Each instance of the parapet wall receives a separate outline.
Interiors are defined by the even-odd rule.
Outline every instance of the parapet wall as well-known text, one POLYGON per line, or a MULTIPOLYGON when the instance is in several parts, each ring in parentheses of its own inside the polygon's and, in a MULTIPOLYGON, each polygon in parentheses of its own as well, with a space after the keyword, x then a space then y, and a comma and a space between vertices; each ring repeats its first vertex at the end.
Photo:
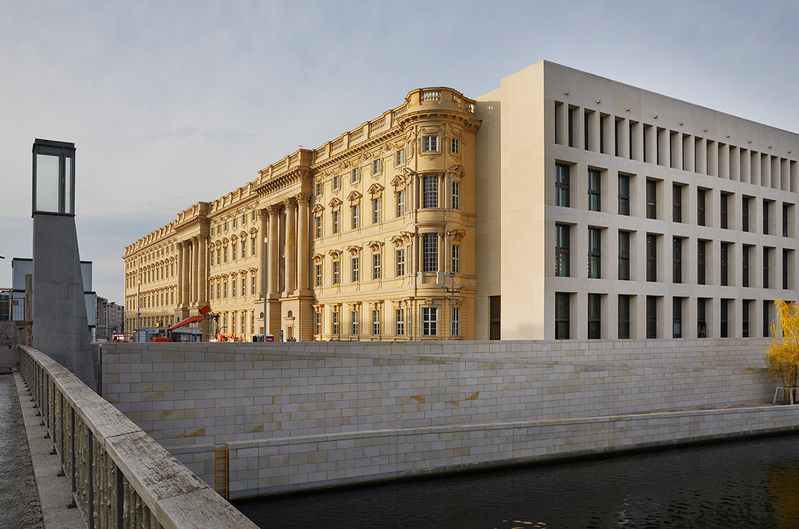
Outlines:
POLYGON ((537 458, 718 435, 732 435, 736 432, 792 428, 793 414, 775 421, 769 411, 747 407, 744 417, 730 413, 717 421, 694 409, 770 402, 774 387, 764 367, 763 351, 768 339, 707 339, 693 340, 504 342, 414 343, 302 343, 102 344, 102 395, 205 480, 213 480, 213 445, 228 443, 231 450, 230 477, 231 497, 236 497, 445 470, 530 457, 537 458), (640 424, 653 424, 653 430, 639 430, 640 424), (648 419, 639 415, 668 411, 648 419))

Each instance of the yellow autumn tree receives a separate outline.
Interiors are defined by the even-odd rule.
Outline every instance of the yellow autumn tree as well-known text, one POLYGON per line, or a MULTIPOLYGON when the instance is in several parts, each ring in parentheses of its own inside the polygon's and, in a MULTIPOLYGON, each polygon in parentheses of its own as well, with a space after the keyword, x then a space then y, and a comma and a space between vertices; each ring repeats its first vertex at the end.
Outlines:
MULTIPOLYGON (((799 307, 793 302, 786 302, 777 298, 775 305, 777 309, 778 317, 771 325, 773 338, 769 348, 766 353, 766 361, 767 367, 777 382, 784 388, 784 401, 788 401, 788 391, 795 392, 799 381, 799 307)), ((797 402, 796 397, 793 402, 797 402)))

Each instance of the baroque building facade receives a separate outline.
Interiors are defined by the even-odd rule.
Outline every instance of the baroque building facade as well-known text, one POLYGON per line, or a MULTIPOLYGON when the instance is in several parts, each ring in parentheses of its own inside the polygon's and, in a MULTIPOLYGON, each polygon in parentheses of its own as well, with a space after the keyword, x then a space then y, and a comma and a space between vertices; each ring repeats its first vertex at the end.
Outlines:
POLYGON ((127 328, 173 325, 207 303, 220 316, 218 329, 204 328, 206 339, 221 333, 244 341, 264 332, 288 340, 374 340, 473 339, 474 282, 475 201, 474 168, 476 121, 473 101, 450 88, 429 88, 410 91, 404 104, 314 150, 301 149, 260 171, 257 179, 212 202, 200 202, 178 214, 177 220, 125 248, 127 328))
POLYGON ((137 300, 141 300, 141 325, 176 322, 207 302, 221 317, 223 331, 245 339, 262 332, 305 340, 578 339, 618 340, 757 337, 769 335, 776 298, 795 301, 799 135, 542 60, 501 80, 500 87, 472 101, 449 87, 410 91, 404 104, 314 150, 300 150, 259 172, 259 178, 213 202, 194 204, 173 222, 125 248, 128 328, 135 328, 137 300))

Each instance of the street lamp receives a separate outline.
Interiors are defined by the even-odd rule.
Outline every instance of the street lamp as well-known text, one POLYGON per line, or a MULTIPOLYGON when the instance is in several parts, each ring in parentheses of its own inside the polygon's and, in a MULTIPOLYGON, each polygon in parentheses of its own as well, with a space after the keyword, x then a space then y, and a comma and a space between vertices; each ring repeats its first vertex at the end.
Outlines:
POLYGON ((74 208, 75 202, 75 144, 49 140, 36 139, 33 145, 33 177, 32 214, 43 213, 49 214, 75 216, 74 208))

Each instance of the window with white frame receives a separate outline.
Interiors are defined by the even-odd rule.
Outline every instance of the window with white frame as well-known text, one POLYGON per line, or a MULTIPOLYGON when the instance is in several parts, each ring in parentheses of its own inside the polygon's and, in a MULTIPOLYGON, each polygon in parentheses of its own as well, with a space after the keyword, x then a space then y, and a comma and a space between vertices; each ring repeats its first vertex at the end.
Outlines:
POLYGON ((438 334, 437 326, 438 320, 438 309, 434 307, 422 307, 422 336, 437 336, 438 334))
POLYGON ((228 282, 226 279, 224 282, 224 287, 223 291, 224 293, 224 297, 227 298, 228 296, 228 282))
POLYGON ((396 336, 404 336, 405 332, 404 309, 396 309, 396 336))
POLYGON ((340 261, 335 261, 331 264, 333 264, 332 269, 332 283, 337 286, 340 282, 340 261))
POLYGON ((339 189, 340 187, 340 176, 338 175, 334 175, 332 181, 332 186, 334 190, 339 189))
POLYGON ((336 336, 339 335, 339 312, 337 311, 333 311, 331 315, 332 317, 332 334, 336 336))
POLYGON ((461 195, 460 182, 453 181, 451 184, 451 208, 457 210, 461 209, 461 195))
POLYGON ((381 173, 382 169, 382 161, 381 159, 377 159, 372 162, 372 174, 375 175, 381 173))
POLYGON ((405 248, 396 250, 396 277, 403 277, 405 274, 405 248))
POLYGON ((353 204, 351 208, 352 212, 352 229, 357 229, 361 226, 359 224, 360 216, 360 204, 353 204))
POLYGON ((244 277, 242 277, 240 281, 241 281, 241 296, 245 296, 246 294, 246 278, 244 277))
POLYGON ((372 333, 375 337, 380 335, 380 310, 372 310, 372 333))
POLYGON ((459 139, 452 138, 451 141, 451 153, 454 154, 459 154, 460 146, 460 144, 459 139))
POLYGON ((352 184, 357 184, 360 180, 360 169, 358 168, 353 168, 351 172, 351 178, 352 184))
POLYGON ((322 264, 316 264, 315 267, 315 286, 317 287, 321 287, 322 285, 322 264))
POLYGON ((257 239, 255 238, 254 237, 251 241, 251 255, 255 256, 257 252, 257 239))
POLYGON ((217 283, 216 288, 216 296, 218 300, 220 297, 220 283, 217 283))
POLYGON ((423 208, 436 208, 439 206, 438 201, 438 175, 426 175, 423 179, 423 208))
POLYGON ((456 273, 460 273, 459 264, 460 245, 451 245, 451 272, 456 273))
POLYGON ((317 335, 321 335, 322 333, 322 316, 321 312, 317 312, 315 315, 315 334, 317 335))
POLYGON ((315 184, 316 196, 321 196, 322 194, 323 187, 321 182, 319 182, 315 184))
POLYGON ((339 211, 333 211, 332 214, 332 233, 334 234, 338 234, 339 232, 339 211))
POLYGON ((434 272, 438 271, 438 234, 434 233, 423 234, 423 272, 434 272))
POLYGON ((381 201, 379 197, 372 198, 372 223, 375 224, 379 223, 381 219, 381 201))
POLYGON ((351 313, 351 335, 356 336, 359 334, 359 316, 358 311, 354 310, 351 313))
POLYGON ((251 287, 251 295, 255 295, 256 293, 256 278, 253 276, 252 275, 250 279, 251 287))
POLYGON ((238 219, 234 218, 232 220, 232 228, 234 228, 234 230, 237 226, 237 220, 238 219))
POLYGON ((396 217, 400 217, 404 216, 405 212, 405 190, 398 190, 395 195, 396 197, 396 204, 397 206, 396 211, 396 217))
POLYGON ((352 282, 354 283, 359 281, 359 257, 354 257, 351 259, 352 271, 352 282))
POLYGON ((228 248, 226 245, 224 248, 224 262, 227 262, 228 260, 228 248))
POLYGON ((438 136, 423 136, 422 141, 422 152, 438 151, 438 136))
POLYGON ((381 254, 373 254, 373 279, 376 280, 381 278, 381 254))
POLYGON ((254 222, 256 219, 257 212, 254 210, 253 212, 252 210, 251 220, 254 222))
POLYGON ((452 336, 460 336, 460 307, 454 307, 452 317, 452 336))
POLYGON ((314 217, 315 227, 315 237, 317 238, 321 238, 322 236, 322 219, 321 215, 314 217))
POLYGON ((236 260, 237 250, 237 243, 232 243, 232 260, 234 261, 236 260))
POLYGON ((405 163, 405 151, 406 150, 402 149, 396 152, 395 165, 399 166, 405 163))
POLYGON ((240 320, 241 326, 241 333, 244 334, 246 333, 246 318, 244 312, 241 316, 240 320))

